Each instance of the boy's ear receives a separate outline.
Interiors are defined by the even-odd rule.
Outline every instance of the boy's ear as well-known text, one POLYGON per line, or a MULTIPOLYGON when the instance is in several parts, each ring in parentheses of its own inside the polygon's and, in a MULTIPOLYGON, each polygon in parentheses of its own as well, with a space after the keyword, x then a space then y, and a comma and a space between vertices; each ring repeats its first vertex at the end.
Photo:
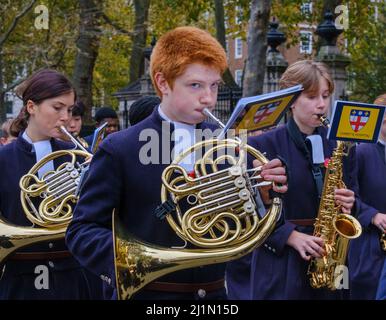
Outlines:
POLYGON ((164 73, 158 72, 154 75, 154 79, 157 86, 162 95, 166 95, 170 90, 170 87, 168 83, 163 74, 164 73))

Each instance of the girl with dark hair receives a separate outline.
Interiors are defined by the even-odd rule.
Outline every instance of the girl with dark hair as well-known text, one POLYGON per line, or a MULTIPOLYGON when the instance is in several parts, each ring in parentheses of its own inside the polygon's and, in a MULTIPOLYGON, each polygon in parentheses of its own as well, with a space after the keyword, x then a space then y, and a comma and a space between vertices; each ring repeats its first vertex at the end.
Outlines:
MULTIPOLYGON (((21 206, 19 181, 36 163, 49 153, 59 150, 73 148, 73 145, 57 140, 63 135, 59 127, 69 122, 76 96, 75 89, 65 76, 55 71, 45 69, 34 74, 23 83, 18 92, 23 101, 23 107, 18 116, 12 124, 10 130, 12 134, 18 137, 15 142, 3 147, 0 151, 0 167, 5 169, 0 177, 0 211, 2 216, 12 223, 19 226, 31 226, 31 222, 27 218, 21 206)), ((0 282, 0 299, 91 299, 90 284, 90 278, 84 270, 68 251, 63 239, 49 242, 43 242, 31 245, 18 250, 8 257, 1 269, 2 275, 0 282)), ((66 159, 56 158, 43 166, 38 172, 39 179, 47 172, 56 169, 66 159)))

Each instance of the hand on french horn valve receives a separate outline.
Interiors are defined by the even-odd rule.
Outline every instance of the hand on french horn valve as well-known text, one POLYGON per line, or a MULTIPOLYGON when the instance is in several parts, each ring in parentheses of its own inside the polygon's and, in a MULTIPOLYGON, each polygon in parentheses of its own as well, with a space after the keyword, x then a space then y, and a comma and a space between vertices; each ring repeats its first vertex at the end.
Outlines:
POLYGON ((265 204, 269 204, 271 202, 269 194, 269 190, 272 189, 276 192, 280 193, 284 193, 288 191, 287 178, 286 171, 284 166, 282 162, 278 159, 274 159, 261 166, 261 163, 257 160, 254 160, 253 163, 254 167, 262 166, 261 167, 261 171, 260 175, 264 181, 270 181, 274 183, 266 186, 262 186, 259 188, 262 199, 265 204))

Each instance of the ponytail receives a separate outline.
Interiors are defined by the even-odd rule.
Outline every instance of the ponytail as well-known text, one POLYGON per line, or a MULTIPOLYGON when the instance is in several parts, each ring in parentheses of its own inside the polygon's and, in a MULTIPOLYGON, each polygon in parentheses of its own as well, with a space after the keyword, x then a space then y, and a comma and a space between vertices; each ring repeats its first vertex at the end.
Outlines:
POLYGON ((18 137, 20 133, 26 129, 28 125, 29 114, 27 111, 26 106, 23 106, 18 115, 12 122, 10 126, 10 134, 15 137, 18 137))

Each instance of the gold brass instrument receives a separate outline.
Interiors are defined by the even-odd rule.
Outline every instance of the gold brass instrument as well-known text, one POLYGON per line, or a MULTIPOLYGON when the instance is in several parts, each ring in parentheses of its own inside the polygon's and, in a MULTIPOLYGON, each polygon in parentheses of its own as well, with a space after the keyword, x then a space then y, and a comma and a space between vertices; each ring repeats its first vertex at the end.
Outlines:
POLYGON ((128 299, 139 290, 159 277, 179 270, 212 264, 221 263, 239 258, 261 245, 272 231, 281 212, 282 203, 280 198, 275 197, 270 207, 263 218, 259 217, 255 198, 255 187, 271 183, 269 182, 259 182, 261 167, 246 170, 246 158, 248 153, 263 164, 269 162, 262 153, 237 139, 211 139, 199 142, 184 151, 162 172, 161 202, 173 208, 165 217, 173 231, 186 243, 183 248, 166 248, 146 243, 139 240, 125 230, 116 214, 113 215, 113 229, 116 282, 119 299, 128 299), (195 161, 193 171, 188 173, 180 164, 183 159, 204 149, 203 157, 195 161), (227 169, 220 166, 225 162, 231 165, 227 169), (195 248, 185 248, 188 243, 195 248))
POLYGON ((76 140, 85 148, 89 148, 89 145, 86 140, 78 135, 73 135, 76 140))
POLYGON ((384 231, 381 236, 380 241, 381 247, 383 251, 386 251, 386 234, 384 231))
MULTIPOLYGON (((347 156, 347 143, 341 141, 337 141, 337 145, 327 166, 323 189, 317 218, 314 227, 314 236, 321 237, 324 241, 324 247, 326 254, 321 258, 312 258, 308 270, 308 274, 310 277, 310 283, 313 288, 319 288, 326 287, 332 290, 336 290, 336 268, 345 265, 349 242, 352 239, 359 237, 362 231, 359 221, 350 215, 341 213, 341 206, 335 203, 334 192, 335 188, 345 188, 343 180, 343 156, 347 156)), ((321 119, 322 125, 329 126, 328 119, 322 115, 321 119)))
POLYGON ((28 219, 34 225, 31 227, 23 227, 12 224, 0 217, 0 263, 13 252, 23 247, 43 241, 50 241, 64 238, 66 229, 72 218, 73 210, 73 206, 76 202, 78 198, 77 194, 81 180, 81 175, 87 167, 89 163, 78 163, 79 157, 87 158, 92 155, 63 127, 59 128, 67 135, 80 150, 61 150, 53 152, 43 158, 32 167, 28 173, 21 178, 19 184, 21 191, 21 203, 25 214, 28 219), (54 171, 50 171, 46 173, 39 179, 37 172, 47 163, 63 156, 70 159, 62 164, 54 171))

